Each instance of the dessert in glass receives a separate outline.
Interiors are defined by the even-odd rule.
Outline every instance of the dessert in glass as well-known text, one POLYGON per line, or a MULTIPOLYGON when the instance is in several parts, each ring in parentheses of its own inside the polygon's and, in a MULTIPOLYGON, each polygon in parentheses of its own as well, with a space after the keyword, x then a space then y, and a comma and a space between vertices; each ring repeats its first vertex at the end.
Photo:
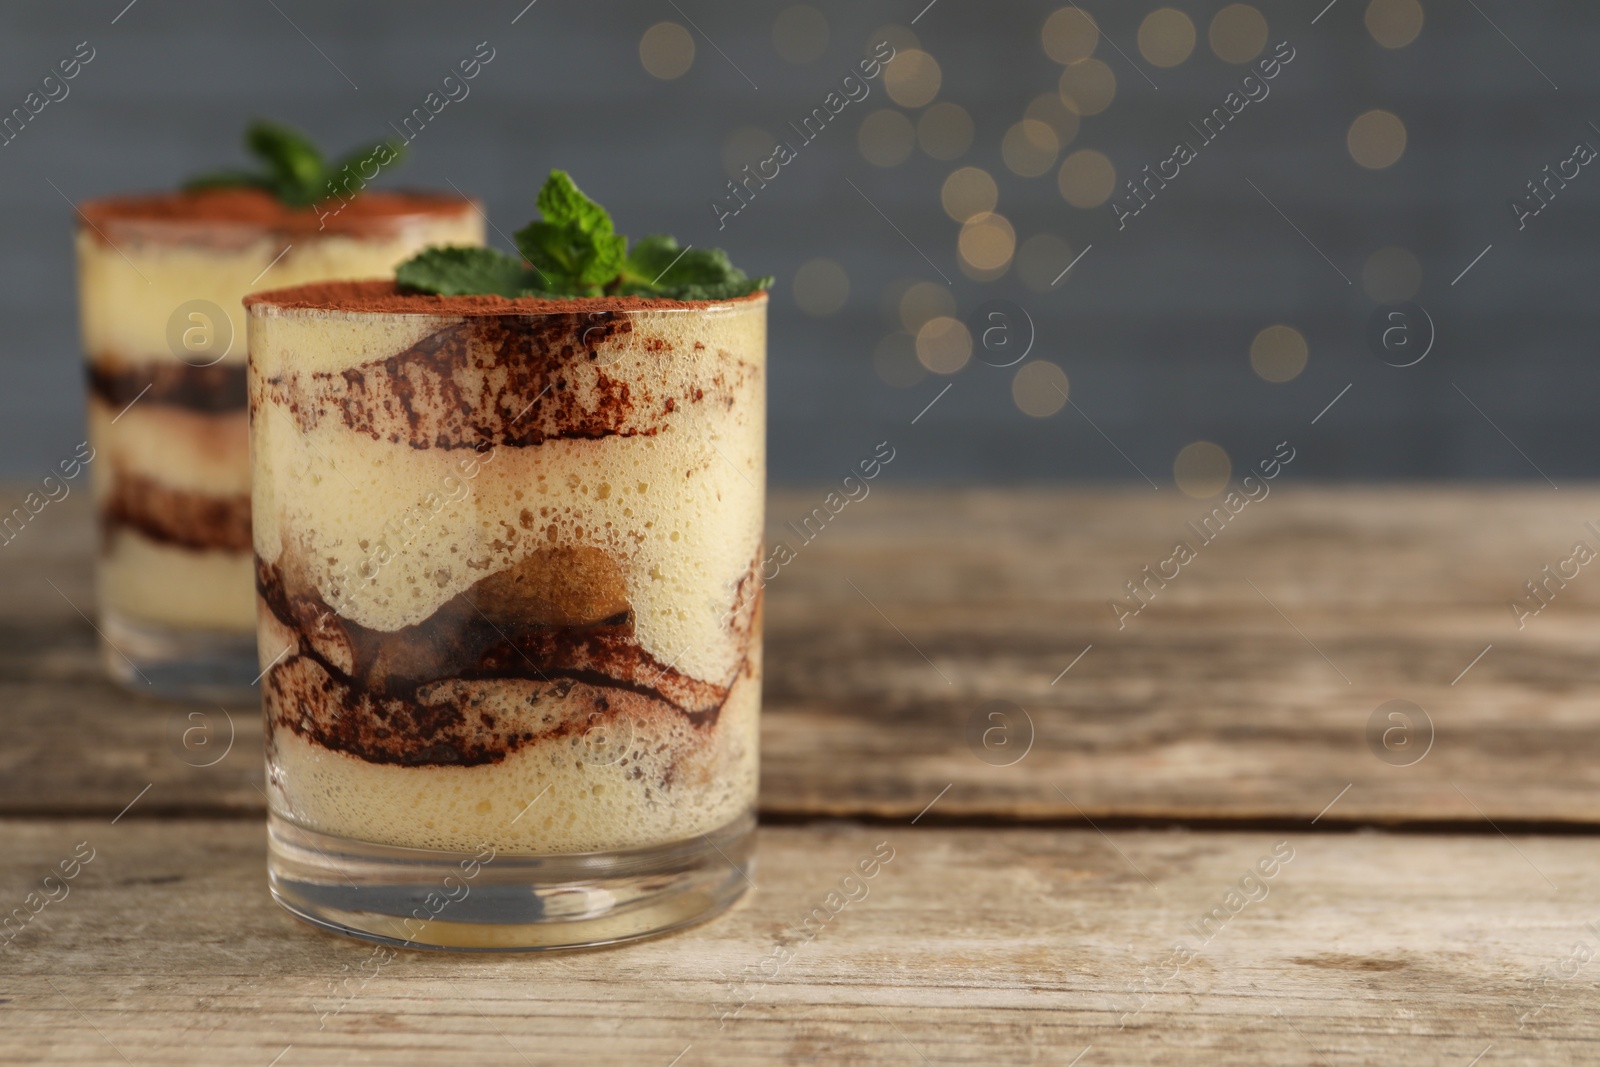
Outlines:
POLYGON ((646 294, 557 295, 427 294, 380 280, 297 286, 248 296, 254 537, 269 793, 269 880, 277 901, 299 918, 338 932, 416 948, 533 949, 609 943, 673 929, 722 910, 748 885, 758 770, 765 441, 766 294, 753 284, 729 299, 680 299, 646 294))
POLYGON ((80 205, 77 251, 82 333, 89 366, 89 428, 96 457, 93 479, 101 530, 97 577, 103 659, 112 678, 137 691, 187 699, 255 700, 254 568, 250 536, 245 324, 240 299, 252 289, 338 278, 380 277, 430 243, 482 244, 483 219, 475 204, 458 195, 370 192, 309 207, 287 204, 268 188, 234 186, 96 199, 80 205))

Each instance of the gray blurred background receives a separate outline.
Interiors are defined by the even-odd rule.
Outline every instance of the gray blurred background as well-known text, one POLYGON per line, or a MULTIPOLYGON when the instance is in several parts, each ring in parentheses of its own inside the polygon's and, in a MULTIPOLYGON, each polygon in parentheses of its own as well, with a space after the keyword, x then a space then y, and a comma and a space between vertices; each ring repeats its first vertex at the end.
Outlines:
MULTIPOLYGON (((1265 54, 1288 40, 1295 60, 1121 232, 1107 206, 1072 207, 1061 186, 1093 200, 1096 151, 1125 179, 1163 158, 1250 70, 1218 56, 1249 53, 1255 20, 1220 0, 1087 0, 1102 33, 1089 60, 1067 66, 1046 54, 1044 29, 1059 3, 891 2, 733 3, 692 0, 316 3, 306 0, 113 0, 0 8, 0 111, 10 111, 81 40, 95 48, 94 61, 0 153, 0 476, 32 479, 72 451, 83 422, 68 199, 171 186, 196 170, 243 162, 238 140, 246 119, 265 115, 301 126, 333 152, 385 135, 484 40, 496 58, 414 141, 410 161, 388 186, 458 187, 481 196, 507 233, 530 218, 537 186, 551 167, 566 169, 634 236, 665 230, 694 245, 721 245, 749 272, 776 274, 771 321, 771 472, 777 482, 834 481, 885 439, 898 450, 890 477, 905 482, 1133 481, 1172 484, 1174 456, 1195 440, 1219 443, 1239 470, 1291 440, 1296 479, 1567 479, 1600 475, 1595 244, 1600 166, 1586 166, 1520 231, 1510 202, 1584 140, 1600 148, 1598 5, 1538 0, 1252 0, 1268 27, 1265 54), (711 206, 730 174, 818 104, 877 39, 931 54, 939 77, 918 55, 846 109, 720 233, 711 206), (1064 371, 1072 403, 1062 408, 1046 369, 1026 375, 983 346, 954 374, 929 372, 906 329, 936 311, 967 319, 995 299, 1011 301, 1012 338, 1034 332, 1030 355, 1064 371), (963 166, 987 171, 1018 250, 1006 261, 1002 222, 979 219, 973 247, 1004 266, 983 272, 964 262, 940 189, 963 166), (1410 296, 1407 338, 1437 332, 1426 359, 1400 369, 1368 340, 1375 309, 1410 296), (1299 331, 1309 355, 1301 372, 1281 330, 1250 352, 1259 332, 1277 324, 1299 331), (1392 119, 1356 120, 1377 108, 1399 119, 1406 136, 1398 159, 1392 119), (1025 113, 1044 123, 1012 134, 1016 174, 1002 144, 1025 113), (1055 107, 1065 70, 1079 122, 1055 107), (972 120, 971 144, 960 149, 959 113, 936 104, 957 104, 972 120)), ((926 338, 925 360, 946 370, 960 333, 926 338)), ((1076 48, 1070 13, 1056 20, 1057 50, 1076 48)))

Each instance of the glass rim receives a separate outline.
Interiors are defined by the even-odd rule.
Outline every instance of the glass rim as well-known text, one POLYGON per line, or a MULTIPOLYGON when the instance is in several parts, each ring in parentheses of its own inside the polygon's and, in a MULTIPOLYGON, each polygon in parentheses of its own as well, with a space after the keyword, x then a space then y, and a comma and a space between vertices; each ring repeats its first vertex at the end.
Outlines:
POLYGON ((293 302, 278 298, 278 294, 291 294, 303 289, 319 287, 322 282, 309 285, 262 290, 247 294, 242 301, 246 316, 292 313, 309 317, 339 317, 371 320, 428 318, 446 320, 571 317, 585 315, 636 316, 698 314, 732 314, 766 309, 771 294, 765 289, 743 296, 716 300, 678 300, 650 297, 648 306, 619 306, 619 302, 631 298, 614 296, 517 298, 558 306, 518 307, 511 298, 502 298, 506 306, 431 304, 422 301, 478 300, 480 296, 438 297, 431 294, 413 294, 420 303, 415 308, 340 306, 330 303, 293 302))

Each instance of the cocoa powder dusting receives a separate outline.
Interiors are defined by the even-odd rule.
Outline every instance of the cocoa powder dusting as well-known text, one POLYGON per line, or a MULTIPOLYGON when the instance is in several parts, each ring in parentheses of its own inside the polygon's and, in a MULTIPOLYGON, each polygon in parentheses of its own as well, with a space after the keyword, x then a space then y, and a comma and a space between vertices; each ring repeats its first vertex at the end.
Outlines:
POLYGON ((388 233, 407 217, 460 215, 474 210, 473 201, 457 195, 398 191, 368 191, 342 202, 335 200, 312 207, 290 207, 265 190, 243 187, 138 194, 94 199, 78 205, 90 233, 104 237, 103 230, 120 228, 124 223, 157 225, 141 228, 154 235, 158 226, 189 223, 245 227, 294 235, 388 233))
POLYGON ((471 317, 517 315, 571 314, 657 310, 700 310, 767 299, 765 291, 727 300, 713 301, 634 296, 569 297, 529 297, 509 298, 490 294, 449 296, 404 291, 392 281, 380 280, 321 282, 253 293, 243 298, 246 308, 261 304, 286 309, 342 311, 358 313, 416 314, 471 317))
POLYGON ((688 382, 630 383, 606 373, 600 346, 634 330, 633 317, 607 311, 469 319, 441 328, 400 353, 336 372, 287 372, 261 382, 261 395, 252 400, 253 415, 265 399, 291 411, 302 432, 311 431, 323 418, 338 418, 350 431, 421 450, 536 446, 550 440, 656 435, 673 409, 665 397, 692 389, 688 382))

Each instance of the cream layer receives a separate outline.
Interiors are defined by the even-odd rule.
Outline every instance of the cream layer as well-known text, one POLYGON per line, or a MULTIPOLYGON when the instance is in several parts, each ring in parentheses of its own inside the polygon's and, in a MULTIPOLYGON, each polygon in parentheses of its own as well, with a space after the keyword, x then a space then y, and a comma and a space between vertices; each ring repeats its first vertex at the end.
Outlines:
POLYGON ((219 630, 248 633, 255 627, 252 559, 249 552, 211 549, 200 550, 156 541, 135 530, 124 527, 112 530, 106 535, 97 571, 100 604, 129 619, 181 629, 219 630))
POLYGON ((237 241, 209 245, 181 240, 183 227, 173 226, 173 240, 111 234, 112 246, 91 230, 80 230, 77 237, 81 325, 84 347, 93 359, 113 354, 124 363, 176 360, 168 340, 170 319, 181 306, 197 299, 211 302, 228 314, 233 342, 222 362, 246 361, 246 320, 240 302, 247 292, 324 280, 389 277, 397 265, 428 245, 482 245, 485 221, 469 204, 457 213, 418 215, 396 223, 392 231, 377 235, 335 235, 288 238, 270 231, 254 232, 247 226, 215 224, 212 229, 237 233, 237 241))

